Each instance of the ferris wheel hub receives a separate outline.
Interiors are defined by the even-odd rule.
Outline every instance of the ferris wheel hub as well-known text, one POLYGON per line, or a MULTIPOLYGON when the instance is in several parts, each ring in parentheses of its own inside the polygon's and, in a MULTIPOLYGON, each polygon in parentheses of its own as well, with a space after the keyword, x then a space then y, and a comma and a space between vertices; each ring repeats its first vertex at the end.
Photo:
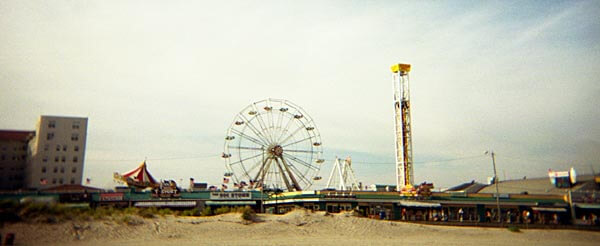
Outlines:
POLYGON ((283 153, 283 147, 279 145, 277 145, 273 146, 273 147, 269 149, 270 154, 272 154, 272 155, 277 157, 281 157, 283 153))

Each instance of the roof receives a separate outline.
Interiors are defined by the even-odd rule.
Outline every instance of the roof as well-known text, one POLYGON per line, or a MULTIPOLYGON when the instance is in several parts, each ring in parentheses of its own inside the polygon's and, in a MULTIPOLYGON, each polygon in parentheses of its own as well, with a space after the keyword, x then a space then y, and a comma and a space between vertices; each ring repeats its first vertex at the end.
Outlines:
POLYGON ((146 161, 143 161, 138 167, 123 174, 114 173, 116 179, 126 183, 130 186, 143 187, 155 187, 159 185, 159 184, 152 176, 147 169, 146 161))
POLYGON ((75 184, 64 184, 66 185, 62 185, 41 190, 47 192, 67 193, 71 193, 92 192, 98 192, 103 190, 104 189, 87 186, 75 184))
MULTIPOLYGON (((500 181, 498 184, 499 193, 504 194, 519 194, 523 193, 532 194, 555 195, 564 195, 568 193, 569 189, 567 188, 557 188, 551 183, 548 177, 541 178, 532 178, 513 180, 500 181)), ((577 184, 571 189, 575 192, 585 187, 589 187, 588 183, 592 181, 593 177, 590 175, 579 175, 577 178, 577 184)), ((496 193, 495 185, 488 185, 480 190, 478 193, 496 193)))
POLYGON ((457 186, 449 188, 450 189, 445 190, 445 192, 458 192, 475 193, 479 192, 479 191, 487 186, 486 184, 477 183, 473 181, 470 182, 461 184, 457 186))
POLYGON ((30 140, 34 135, 35 137, 35 131, 12 130, 11 130, 0 130, 0 140, 11 141, 26 141, 30 140))

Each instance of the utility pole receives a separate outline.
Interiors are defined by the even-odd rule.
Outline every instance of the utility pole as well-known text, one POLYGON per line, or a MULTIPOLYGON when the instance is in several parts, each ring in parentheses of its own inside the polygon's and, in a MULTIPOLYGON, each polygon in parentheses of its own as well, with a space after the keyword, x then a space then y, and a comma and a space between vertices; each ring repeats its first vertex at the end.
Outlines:
MULTIPOLYGON (((490 151, 491 157, 492 157, 492 161, 494 173, 494 180, 496 192, 496 200, 497 210, 498 222, 501 223, 502 221, 502 216, 499 203, 499 197, 498 178, 496 169, 495 158, 495 153, 492 151, 490 151)), ((486 151, 486 155, 488 152, 489 151, 486 151)))

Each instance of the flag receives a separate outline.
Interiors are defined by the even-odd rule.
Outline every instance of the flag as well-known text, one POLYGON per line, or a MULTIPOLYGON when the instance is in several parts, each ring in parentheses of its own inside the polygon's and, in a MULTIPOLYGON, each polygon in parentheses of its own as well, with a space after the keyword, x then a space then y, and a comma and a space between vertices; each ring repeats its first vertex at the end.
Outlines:
POLYGON ((229 183, 229 179, 227 178, 223 178, 223 183, 229 183))
POLYGON ((40 179, 40 184, 42 185, 46 185, 47 184, 47 180, 45 179, 40 179))

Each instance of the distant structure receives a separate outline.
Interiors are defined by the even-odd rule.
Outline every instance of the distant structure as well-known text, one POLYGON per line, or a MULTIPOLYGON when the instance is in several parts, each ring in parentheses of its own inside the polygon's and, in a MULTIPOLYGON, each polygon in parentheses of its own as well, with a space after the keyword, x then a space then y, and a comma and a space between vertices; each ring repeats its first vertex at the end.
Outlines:
POLYGON ((0 131, 0 190, 16 190, 24 187, 25 175, 25 169, 27 161, 28 142, 36 135, 34 131, 1 130, 0 131))
POLYGON ((342 162, 340 158, 336 158, 329 178, 327 184, 327 188, 334 188, 338 190, 349 190, 351 191, 356 190, 360 190, 360 186, 356 179, 354 172, 351 165, 351 158, 349 157, 342 162))
POLYGON ((551 184, 558 188, 569 188, 575 185, 577 181, 576 177, 578 177, 574 168, 572 168, 568 171, 554 171, 550 169, 549 168, 548 174, 551 184))
POLYGON ((396 180, 397 186, 403 194, 409 195, 414 193, 414 189, 413 185, 414 181, 412 144, 412 134, 410 102, 409 75, 411 68, 411 64, 395 64, 390 68, 393 74, 394 94, 395 123, 396 163, 396 180))
POLYGON ((87 118, 55 116, 41 116, 34 131, 0 130, 0 148, 1 152, 0 159, 0 189, 5 190, 32 189, 45 189, 66 184, 81 184, 83 171, 87 132, 87 118))

